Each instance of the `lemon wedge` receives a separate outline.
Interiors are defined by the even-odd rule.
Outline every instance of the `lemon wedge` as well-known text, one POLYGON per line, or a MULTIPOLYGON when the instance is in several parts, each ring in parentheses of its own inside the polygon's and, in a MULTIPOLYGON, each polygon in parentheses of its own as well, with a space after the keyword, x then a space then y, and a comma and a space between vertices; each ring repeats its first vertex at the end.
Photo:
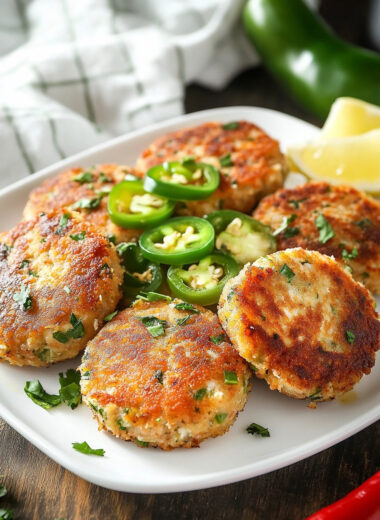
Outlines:
POLYGON ((380 107, 374 105, 354 98, 343 97, 337 99, 333 104, 331 108, 327 119, 320 134, 320 139, 340 138, 360 135, 378 128, 380 128, 380 107))
POLYGON ((358 189, 373 194, 380 194, 380 128, 375 130, 351 137, 337 138, 325 140, 319 139, 304 145, 290 147, 287 152, 298 170, 314 180, 323 180, 335 184, 349 184, 358 189))

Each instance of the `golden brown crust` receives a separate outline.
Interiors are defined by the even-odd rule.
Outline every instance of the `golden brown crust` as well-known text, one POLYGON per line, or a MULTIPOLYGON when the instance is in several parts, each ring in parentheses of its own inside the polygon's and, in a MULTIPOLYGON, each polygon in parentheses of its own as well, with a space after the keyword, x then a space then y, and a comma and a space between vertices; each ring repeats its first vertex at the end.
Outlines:
POLYGON ((21 222, 9 232, 5 232, 0 235, 0 343, 0 356, 13 364, 22 365, 46 366, 53 362, 74 357, 96 333, 103 320, 104 316, 113 311, 121 295, 122 272, 115 248, 106 238, 98 233, 96 228, 74 217, 68 218, 66 227, 60 226, 61 214, 52 214, 38 217, 34 220, 21 222), (79 338, 70 338, 65 344, 53 338, 53 333, 57 331, 65 332, 73 327, 69 319, 72 313, 83 323, 85 334, 79 338), (24 306, 17 300, 23 286, 32 300, 24 306), (71 236, 77 237, 84 233, 84 240, 74 240, 71 236))
POLYGON ((298 234, 287 238, 286 230, 277 236, 277 248, 281 250, 289 248, 300 247, 305 249, 316 250, 333 257, 340 263, 351 268, 354 278, 363 283, 371 290, 376 293, 380 293, 380 203, 363 193, 349 186, 332 186, 323 182, 311 182, 295 188, 280 190, 262 200, 254 213, 254 217, 276 230, 280 227, 284 217, 296 216, 289 227, 299 229, 298 234), (318 214, 323 214, 333 228, 335 235, 324 244, 319 241, 319 231, 315 223, 318 214), (345 251, 351 255, 355 247, 358 255, 354 258, 347 258, 345 251))
MULTIPOLYGON (((132 308, 124 310, 102 329, 86 350, 81 367, 81 374, 88 373, 89 380, 82 381, 82 389, 86 402, 95 403, 106 410, 108 405, 116 406, 120 410, 129 409, 126 419, 129 423, 128 432, 118 431, 112 432, 127 439, 136 438, 139 431, 139 438, 166 449, 181 446, 193 447, 206 437, 222 434, 229 427, 244 404, 250 372, 246 363, 237 353, 224 334, 216 315, 198 305, 199 314, 178 310, 174 306, 179 300, 170 304, 162 301, 152 303, 140 302, 132 308), (154 338, 141 321, 142 316, 153 316, 166 321, 165 334, 154 338), (209 387, 210 383, 223 391, 221 402, 208 395, 198 400, 194 399, 195 391, 209 387), (221 406, 221 410, 230 413, 222 425, 214 422, 215 406, 221 406), (236 372, 238 384, 227 385, 224 381, 224 371, 236 372), (185 439, 177 439, 177 432, 180 427, 193 429, 195 434, 185 439), (218 344, 213 343, 210 338, 222 334, 224 339, 218 344), (184 325, 179 325, 177 321, 191 314, 184 325), (162 374, 162 384, 155 376, 159 370, 162 374), (157 436, 157 429, 162 433, 157 436)), ((113 427, 106 422, 105 426, 113 431, 113 427)), ((104 423, 104 416, 99 419, 104 423)))
POLYGON ((165 161, 176 161, 188 156, 194 157, 197 161, 209 163, 221 171, 221 182, 219 187, 213 195, 205 201, 187 202, 187 212, 201 216, 217 209, 233 209, 245 212, 251 211, 258 199, 264 195, 272 192, 282 185, 284 176, 287 170, 286 160, 280 151, 279 144, 256 125, 245 121, 239 121, 237 129, 224 129, 221 123, 212 122, 170 133, 157 139, 143 152, 137 162, 137 168, 141 171, 145 172, 150 168, 165 161), (222 167, 219 160, 230 154, 234 166, 222 167))
POLYGON ((219 316, 225 329, 241 355, 255 366, 256 375, 266 379, 272 388, 294 397, 305 398, 317 392, 320 400, 332 399, 337 394, 348 391, 364 374, 368 374, 375 362, 375 354, 380 346, 380 325, 374 306, 374 302, 367 289, 357 282, 331 258, 314 251, 307 251, 297 248, 275 253, 246 266, 240 274, 226 285, 220 301, 219 316), (285 264, 292 272, 289 279, 281 269, 285 264))
MULTIPOLYGON (((24 219, 28 220, 37 216, 42 212, 59 212, 72 209, 73 205, 81 199, 96 199, 100 193, 110 191, 114 184, 123 181, 127 172, 138 177, 142 177, 141 173, 127 166, 112 164, 103 164, 95 167, 85 168, 74 168, 63 172, 51 178, 45 180, 41 185, 31 192, 23 214, 24 219), (93 181, 80 183, 73 179, 87 172, 91 174, 93 181)), ((137 241, 142 231, 120 228, 110 220, 107 209, 108 196, 101 196, 98 207, 91 209, 85 209, 77 208, 76 211, 80 212, 88 222, 98 227, 104 234, 115 235, 117 242, 137 241)))

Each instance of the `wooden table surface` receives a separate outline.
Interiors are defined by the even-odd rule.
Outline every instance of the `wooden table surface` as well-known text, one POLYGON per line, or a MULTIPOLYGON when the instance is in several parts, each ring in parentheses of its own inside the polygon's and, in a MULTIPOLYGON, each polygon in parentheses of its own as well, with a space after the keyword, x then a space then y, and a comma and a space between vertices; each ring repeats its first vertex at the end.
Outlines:
MULTIPOLYGON (((157 495, 120 493, 108 490, 89 483, 67 471, 48 458, 0 419, 0 483, 6 484, 8 495, 0 501, 0 506, 14 509, 16 519, 25 520, 99 520, 198 519, 301 520, 311 513, 343 496, 377 471, 380 466, 380 422, 327 450, 283 469, 239 483, 198 491, 157 495)), ((212 92, 197 86, 191 86, 187 89, 186 112, 216 107, 235 105, 249 105, 273 108, 319 124, 316 120, 295 105, 274 83, 261 67, 242 73, 228 88, 220 92, 212 92)))

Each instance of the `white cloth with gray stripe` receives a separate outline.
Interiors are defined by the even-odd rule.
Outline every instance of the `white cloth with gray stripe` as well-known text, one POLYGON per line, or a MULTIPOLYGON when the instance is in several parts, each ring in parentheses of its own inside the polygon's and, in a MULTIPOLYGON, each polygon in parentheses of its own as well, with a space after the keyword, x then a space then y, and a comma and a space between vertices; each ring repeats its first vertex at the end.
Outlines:
POLYGON ((1 0, 0 39, 0 187, 4 186, 74 153, 87 148, 107 139, 179 114, 183 112, 184 85, 194 81, 212 88, 221 88, 239 71, 255 63, 258 59, 245 38, 240 21, 240 16, 243 0, 94 0, 1 0))

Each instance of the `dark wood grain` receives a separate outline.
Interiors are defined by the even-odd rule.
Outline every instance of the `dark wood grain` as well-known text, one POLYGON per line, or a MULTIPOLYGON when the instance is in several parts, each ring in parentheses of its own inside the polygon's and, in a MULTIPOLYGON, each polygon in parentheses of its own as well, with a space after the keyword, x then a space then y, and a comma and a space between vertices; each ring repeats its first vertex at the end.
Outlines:
MULTIPOLYGON (((218 520, 303 520, 306 516, 341 497, 360 484, 380 468, 380 422, 331 448, 286 468, 242 482, 217 488, 183 493, 155 495, 140 495, 114 492, 91 484, 65 470, 39 451, 0 419, 0 483, 4 483, 8 489, 8 495, 0 501, 0 507, 9 507, 15 510, 17 520, 51 520, 62 518, 69 520, 193 520, 214 518, 218 520)), ((263 68, 259 67, 241 74, 223 91, 213 92, 195 85, 188 87, 186 95, 186 111, 190 112, 208 108, 239 105, 261 106, 276 109, 307 120, 316 124, 321 122, 304 111, 277 86, 263 68)), ((353 41, 360 39, 365 44, 363 5, 368 3, 349 0, 329 0, 322 3, 323 13, 331 20, 336 22, 336 29, 353 41)))

